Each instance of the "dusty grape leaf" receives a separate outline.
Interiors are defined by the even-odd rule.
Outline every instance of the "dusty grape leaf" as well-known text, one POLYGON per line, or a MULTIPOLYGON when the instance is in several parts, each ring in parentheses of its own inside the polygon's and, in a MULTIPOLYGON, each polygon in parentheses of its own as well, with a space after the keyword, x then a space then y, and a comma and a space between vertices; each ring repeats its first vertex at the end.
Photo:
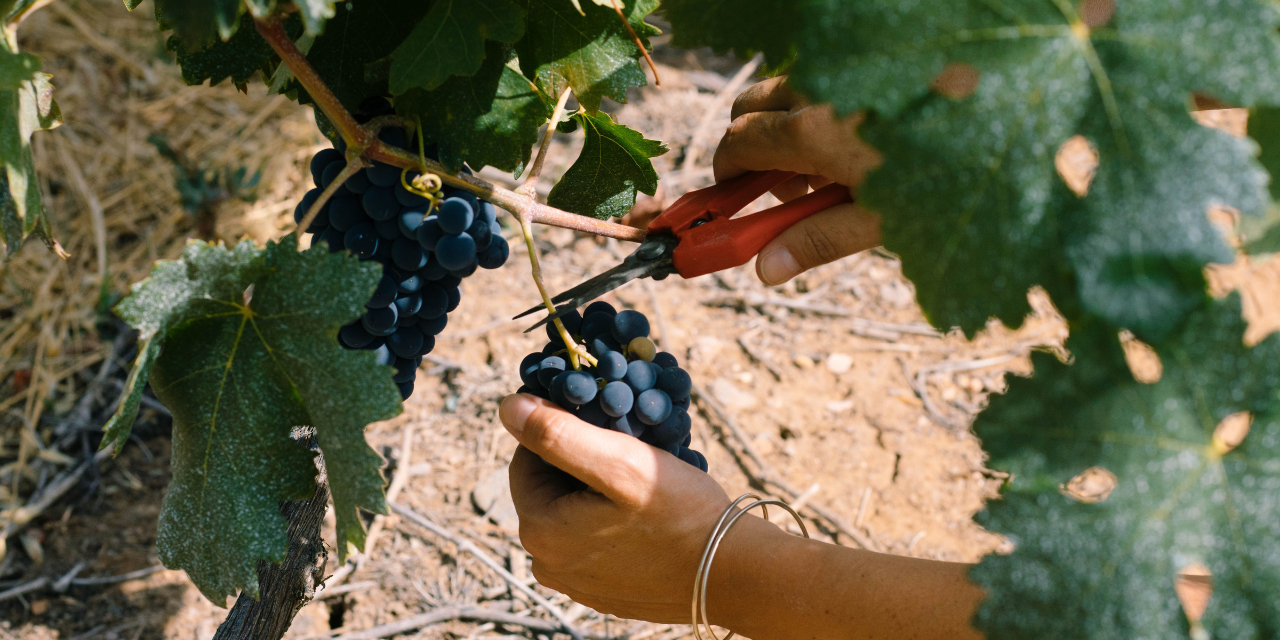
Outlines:
MULTIPOLYGON (((418 0, 361 0, 340 6, 333 17, 328 20, 321 35, 316 37, 307 54, 307 60, 348 110, 354 113, 365 98, 384 95, 388 92, 387 76, 367 67, 391 55, 430 9, 432 3, 418 0)), ((312 102, 297 82, 293 81, 290 86, 298 92, 300 103, 312 102)))
POLYGON ((364 441, 363 429, 368 423, 397 415, 401 407, 391 368, 376 364, 372 352, 345 350, 335 341, 338 328, 359 316, 382 275, 379 267, 343 253, 329 254, 323 247, 299 253, 292 236, 259 250, 248 240, 231 249, 199 242, 190 243, 180 260, 160 262, 117 308, 119 315, 140 331, 141 353, 126 385, 126 399, 106 427, 103 446, 127 440, 143 385, 150 383, 157 397, 173 414, 173 477, 162 507, 156 543, 165 566, 184 569, 207 597, 219 604, 239 590, 257 597, 256 563, 260 558, 280 562, 286 551, 286 525, 279 513, 278 502, 312 496, 316 471, 312 454, 289 437, 296 426, 314 426, 334 499, 340 556, 349 541, 362 548, 365 533, 356 508, 385 512, 381 459, 364 441))
POLYGON ((1178 569, 1200 562, 1212 571, 1214 590, 1202 622, 1213 638, 1263 638, 1280 628, 1280 504, 1280 337, 1274 334, 1251 349, 1244 346, 1239 296, 1199 307, 1157 351, 1165 367, 1160 381, 1146 385, 1131 378, 1113 329, 1073 328, 1073 366, 1046 354, 1034 354, 1035 374, 1029 379, 1011 379, 1007 394, 995 397, 974 426, 990 456, 989 467, 1012 474, 1001 499, 992 501, 977 522, 1015 542, 1013 554, 987 557, 970 574, 988 593, 974 624, 992 640, 1023 638, 1088 638, 1092 640, 1186 637, 1186 620, 1173 587, 1178 569), (1090 505, 1063 495, 1060 488, 1079 473, 1096 465, 1114 473, 1118 483, 1106 499, 1090 505), (1221 419, 1244 410, 1256 417, 1243 441, 1233 449, 1213 437, 1221 419))
POLYGON ((437 0, 427 14, 392 54, 389 83, 391 93, 398 95, 413 88, 433 90, 453 76, 470 76, 479 71, 486 57, 485 39, 513 45, 525 32, 524 9, 511 0, 437 0))
POLYGON ((39 59, 29 54, 11 51, 7 42, 0 37, 0 161, 3 165, 0 175, 0 243, 4 248, 6 261, 19 248, 26 237, 33 235, 42 239, 52 250, 54 246, 48 220, 45 214, 30 145, 31 135, 38 130, 53 128, 61 124, 61 113, 52 97, 53 89, 50 75, 40 72, 39 59))
POLYGON ((656 192, 658 177, 650 159, 664 154, 669 150, 660 142, 647 139, 640 133, 614 122, 606 112, 593 115, 583 113, 573 117, 585 131, 585 142, 578 158, 548 195, 548 204, 572 212, 603 219, 624 216, 634 205, 638 190, 652 196, 656 192))
POLYGON ((1222 203, 1255 217, 1265 208, 1264 178, 1248 142, 1200 131, 1187 114, 1190 93, 1200 91, 1239 106, 1280 100, 1280 41, 1275 4, 1261 0, 1243 0, 1211 5, 1190 0, 1117 3, 1114 17, 1090 31, 1075 14, 1074 4, 1021 0, 993 6, 978 0, 903 2, 822 0, 796 6, 804 18, 791 82, 816 99, 833 102, 841 113, 863 108, 875 112, 862 134, 885 154, 883 167, 869 176, 859 200, 883 214, 885 246, 903 257, 904 272, 916 284, 920 303, 934 324, 974 332, 993 316, 1014 325, 1028 312, 1025 291, 1038 283, 1148 340, 1158 340, 1204 298, 1199 268, 1232 255, 1205 219, 1205 207, 1222 203), (1099 152, 1099 173, 1082 199, 1063 189, 1052 160, 1058 145, 1079 133, 1099 152), (964 63, 978 72, 973 94, 957 100, 933 92, 933 81, 948 63, 964 63), (1232 33, 1232 46, 1222 47, 1222 33, 1232 33))
POLYGON ((439 160, 453 171, 459 170, 464 162, 476 170, 491 165, 505 171, 516 172, 528 162, 533 144, 537 144, 539 127, 546 122, 551 110, 548 100, 532 83, 505 63, 509 56, 509 48, 491 40, 487 45, 488 52, 479 71, 470 76, 455 76, 433 91, 413 89, 395 99, 399 115, 420 117, 426 142, 437 144, 439 160))
MULTIPOLYGON (((255 72, 261 71, 264 78, 270 76, 278 61, 272 48, 260 35, 254 25, 252 16, 246 12, 240 19, 240 25, 227 41, 217 40, 200 49, 193 51, 182 42, 181 37, 175 34, 165 43, 168 50, 174 52, 184 80, 188 85, 198 85, 208 80, 211 87, 229 78, 233 83, 240 84, 247 82, 255 72)), ((295 39, 302 32, 301 22, 295 14, 285 20, 285 29, 295 39)))
POLYGON ((155 13, 162 30, 172 29, 188 51, 195 51, 205 47, 219 40, 227 40, 234 34, 240 24, 239 19, 243 9, 240 0, 155 0, 155 13))
MULTIPOLYGON (((522 71, 548 95, 557 96, 566 88, 571 88, 579 103, 590 113, 595 113, 603 96, 625 103, 627 88, 646 85, 647 79, 637 60, 643 56, 613 9, 591 4, 581 7, 586 15, 581 15, 571 4, 562 0, 518 0, 528 11, 526 33, 516 47, 522 71)), ((658 5, 657 0, 625 0, 623 12, 632 28, 647 47, 647 38, 661 32, 643 21, 658 5)))
POLYGON ((758 51, 764 54, 767 64, 777 67, 791 59, 794 48, 794 39, 801 26, 801 15, 795 0, 664 0, 662 10, 672 26, 672 45, 683 48, 710 47, 717 52, 733 51, 745 59, 758 51))

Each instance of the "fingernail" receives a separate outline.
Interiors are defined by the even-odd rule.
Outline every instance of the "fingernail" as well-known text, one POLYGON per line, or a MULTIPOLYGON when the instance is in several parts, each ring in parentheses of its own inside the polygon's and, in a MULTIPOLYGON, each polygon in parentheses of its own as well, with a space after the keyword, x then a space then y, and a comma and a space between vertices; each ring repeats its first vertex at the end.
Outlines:
POLYGON ((781 247, 760 255, 758 267, 758 272, 762 281, 767 285, 776 285, 785 282, 801 272, 801 268, 788 249, 781 247))
POLYGON ((531 414, 538 406, 535 400, 530 396, 522 394, 514 394, 506 397, 500 405, 499 417, 507 430, 515 437, 519 439, 531 414))

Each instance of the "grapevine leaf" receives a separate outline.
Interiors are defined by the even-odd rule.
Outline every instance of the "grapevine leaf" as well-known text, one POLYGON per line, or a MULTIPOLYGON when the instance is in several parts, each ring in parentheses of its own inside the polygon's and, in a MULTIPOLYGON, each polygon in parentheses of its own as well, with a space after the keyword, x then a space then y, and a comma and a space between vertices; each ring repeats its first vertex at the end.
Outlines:
MULTIPOLYGON (((625 103, 627 88, 646 85, 647 79, 637 61, 642 54, 613 9, 590 4, 583 8, 585 15, 579 14, 572 5, 562 0, 518 0, 527 8, 528 18, 525 36, 516 45, 522 71, 548 95, 557 96, 566 88, 571 88, 579 103, 590 113, 596 113, 604 96, 625 103)), ((647 37, 658 34, 659 30, 644 22, 644 18, 658 6, 657 0, 625 0, 623 10, 629 24, 647 48, 647 37)))
POLYGON ((479 70, 486 56, 485 39, 513 45, 524 33, 524 9, 510 0, 437 0, 427 14, 392 54, 389 83, 391 93, 398 95, 412 88, 434 90, 452 76, 471 76, 479 70))
MULTIPOLYGON (((216 85, 229 77, 236 84, 246 83, 256 71, 262 71, 264 78, 269 76, 275 66, 277 59, 272 48, 260 35, 253 24, 253 17, 247 13, 241 16, 239 27, 227 41, 217 40, 202 48, 194 51, 183 43, 181 37, 175 34, 167 40, 166 48, 176 54, 176 60, 181 68, 183 79, 188 85, 198 85, 208 80, 211 86, 216 85)), ((297 37, 301 29, 300 21, 291 15, 285 22, 285 28, 291 37, 297 37)))
POLYGON ((664 0, 662 10, 672 26, 672 45, 683 48, 710 47, 718 53, 732 50, 744 59, 757 51, 763 52, 768 64, 779 67, 791 58, 794 40, 801 26, 801 15, 792 0, 664 0))
MULTIPOLYGON (((365 98, 387 94, 387 77, 368 73, 366 67, 391 55, 430 9, 431 3, 418 0, 362 0, 347 5, 327 22, 323 34, 316 37, 307 55, 307 60, 348 110, 355 112, 365 98)), ((312 102, 295 80, 290 86, 298 91, 300 102, 312 102)))
POLYGON ((643 135, 623 125, 615 123, 607 113, 592 115, 582 113, 574 117, 585 130, 586 139, 579 157, 548 195, 548 204, 569 211, 602 219, 624 216, 634 205, 638 190, 653 196, 656 191, 658 177, 650 159, 664 154, 669 150, 660 142, 646 139, 643 135))
POLYGON ((1279 99, 1280 40, 1275 6, 1262 0, 1240 0, 1221 7, 1192 1, 1116 3, 1114 16, 1086 16, 1103 24, 1090 30, 1072 8, 1076 3, 1023 0, 998 4, 935 0, 913 3, 824 1, 801 6, 805 16, 792 83, 818 100, 833 102, 840 112, 869 108, 877 115, 862 134, 885 155, 883 168, 869 176, 859 200, 883 214, 885 246, 902 254, 905 272, 916 284, 922 306, 935 324, 977 331, 992 315, 1014 325, 1027 311, 1024 294, 1030 286, 1073 287, 1084 309, 1156 341, 1204 298, 1198 272, 1205 262, 1230 259, 1229 252, 1203 217, 1207 204, 1226 204, 1253 216, 1265 210, 1263 179, 1249 143, 1198 130, 1186 114, 1190 92, 1201 91, 1242 106, 1279 99), (1078 198, 1062 187, 1053 163, 1058 146, 1078 133, 1093 143, 1102 163, 1086 197, 1078 198), (1232 47, 1222 47, 1219 33, 1232 33, 1232 47), (992 296, 970 296, 975 287, 994 291, 992 296))
POLYGON ((0 162, 4 163, 0 175, 0 243, 4 246, 6 258, 11 257, 26 237, 33 234, 43 239, 50 248, 54 247, 48 220, 45 215, 29 142, 34 131, 53 128, 61 124, 61 113, 52 97, 51 75, 40 72, 39 60, 28 54, 10 52, 4 40, 0 39, 0 118, 0 162))
POLYGON ((324 29, 326 21, 334 17, 336 0, 292 0, 294 5, 298 7, 307 33, 313 35, 320 34, 324 29))
POLYGON ((988 593, 974 623, 992 640, 1035 637, 1109 639, 1186 637, 1187 623, 1173 587, 1178 570, 1201 563, 1213 574, 1214 591, 1202 621, 1210 636, 1220 638, 1271 638, 1280 620, 1280 498, 1280 335, 1273 335, 1251 349, 1244 346, 1238 294, 1193 311, 1175 336, 1158 348, 1164 375, 1154 385, 1137 382, 1129 375, 1113 331, 1109 342, 1074 336, 1075 364, 1069 367, 1042 353, 1034 356, 1035 376, 1011 381, 1007 395, 996 397, 974 424, 994 467, 1012 473, 1002 500, 992 501, 978 522, 1015 542, 1012 555, 988 557, 970 574, 988 593), (1060 494, 1059 487, 1090 467, 1100 467, 1115 475, 1115 488, 1102 501, 1091 504, 1060 494), (1255 419, 1239 447, 1214 432, 1220 420, 1237 412, 1249 412, 1255 419))
POLYGON ((162 31, 172 29, 189 52, 201 49, 220 39, 225 41, 231 37, 239 25, 242 8, 240 0, 155 0, 155 12, 162 31))
POLYGON ((1249 114, 1247 121, 1248 135, 1257 142, 1260 148, 1259 161, 1272 177, 1269 184, 1271 196, 1275 200, 1280 201, 1280 107, 1265 106, 1252 109, 1249 114))
POLYGON ((379 457, 362 438, 365 424, 396 415, 400 398, 387 367, 376 364, 373 353, 345 350, 335 341, 338 327, 358 317, 382 274, 377 265, 362 263, 345 253, 330 254, 322 247, 299 253, 291 237, 260 250, 248 240, 231 249, 199 242, 189 244, 181 260, 158 263, 150 278, 134 286, 132 295, 116 307, 119 315, 140 331, 143 347, 126 386, 126 400, 107 426, 103 446, 127 440, 143 385, 149 383, 174 416, 174 477, 162 505, 157 542, 163 562, 170 568, 183 568, 206 596, 219 604, 239 589, 257 597, 256 561, 282 561, 287 548, 286 528, 277 503, 311 496, 316 472, 312 454, 290 438, 295 426, 314 425, 334 500, 340 553, 349 541, 361 548, 365 535, 356 508, 385 512, 379 457))
POLYGON ((532 147, 538 140, 538 130, 551 114, 546 97, 522 75, 505 64, 509 55, 508 48, 490 40, 482 67, 473 76, 455 76, 433 91, 413 89, 395 99, 398 112, 407 117, 419 116, 425 140, 436 144, 440 161, 455 172, 464 162, 477 170, 489 164, 505 171, 517 172, 529 159, 532 147))

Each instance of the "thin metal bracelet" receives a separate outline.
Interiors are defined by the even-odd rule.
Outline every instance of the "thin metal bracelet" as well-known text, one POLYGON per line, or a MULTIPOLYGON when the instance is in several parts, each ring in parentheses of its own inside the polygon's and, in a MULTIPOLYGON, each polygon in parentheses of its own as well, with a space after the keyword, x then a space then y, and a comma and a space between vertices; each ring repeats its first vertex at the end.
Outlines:
POLYGON ((695 640, 704 640, 702 633, 703 626, 712 640, 730 640, 736 634, 732 631, 722 639, 718 638, 708 620, 706 599, 710 570, 714 557, 723 538, 737 521, 755 507, 761 507, 764 518, 768 519, 767 505, 775 505, 787 511, 797 522, 804 537, 809 538, 809 534, 803 521, 794 509, 781 500, 763 498, 757 494, 747 493, 739 497, 728 506, 714 528, 706 547, 695 578, 692 605, 692 621, 695 640), (746 499, 754 501, 735 513, 736 507, 746 499))

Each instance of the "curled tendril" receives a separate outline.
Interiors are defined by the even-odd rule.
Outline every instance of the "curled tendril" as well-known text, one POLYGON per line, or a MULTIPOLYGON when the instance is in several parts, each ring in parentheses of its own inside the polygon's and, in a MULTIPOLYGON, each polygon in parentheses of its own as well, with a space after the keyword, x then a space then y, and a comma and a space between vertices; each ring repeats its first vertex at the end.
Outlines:
POLYGON ((408 191, 425 198, 429 201, 429 207, 426 213, 431 214, 439 205, 443 197, 442 189, 443 184, 439 176, 429 173, 422 173, 411 180, 408 179, 409 168, 402 169, 400 178, 402 186, 408 191))

